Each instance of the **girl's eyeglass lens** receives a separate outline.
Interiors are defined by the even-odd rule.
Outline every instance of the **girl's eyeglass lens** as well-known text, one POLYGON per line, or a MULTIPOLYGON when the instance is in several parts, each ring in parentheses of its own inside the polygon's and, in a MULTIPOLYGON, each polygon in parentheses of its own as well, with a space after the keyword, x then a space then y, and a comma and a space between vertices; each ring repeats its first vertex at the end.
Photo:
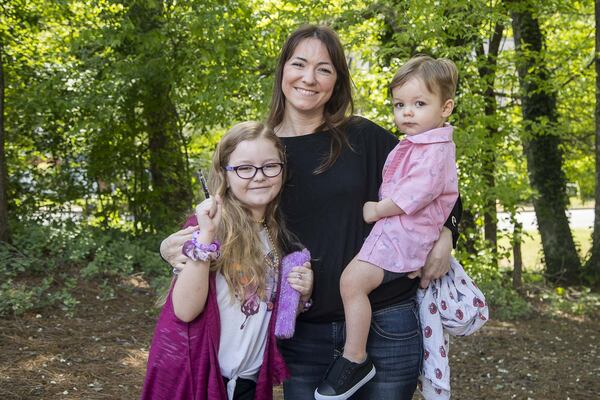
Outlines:
POLYGON ((235 171, 238 176, 243 179, 250 179, 254 178, 259 169, 265 177, 276 177, 282 172, 283 168, 283 163, 269 163, 259 167, 251 165, 225 166, 224 169, 228 171, 235 171))

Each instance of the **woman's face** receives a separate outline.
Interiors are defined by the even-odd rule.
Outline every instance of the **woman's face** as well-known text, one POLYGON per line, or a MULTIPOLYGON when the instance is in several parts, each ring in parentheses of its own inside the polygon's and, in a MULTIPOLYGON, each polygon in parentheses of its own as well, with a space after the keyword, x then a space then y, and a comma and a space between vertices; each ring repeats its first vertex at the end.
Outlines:
POLYGON ((291 57, 284 65, 282 81, 282 90, 286 100, 286 111, 292 109, 303 114, 323 114, 325 105, 331 97, 337 78, 337 74, 326 47, 319 39, 313 38, 301 40, 291 57))

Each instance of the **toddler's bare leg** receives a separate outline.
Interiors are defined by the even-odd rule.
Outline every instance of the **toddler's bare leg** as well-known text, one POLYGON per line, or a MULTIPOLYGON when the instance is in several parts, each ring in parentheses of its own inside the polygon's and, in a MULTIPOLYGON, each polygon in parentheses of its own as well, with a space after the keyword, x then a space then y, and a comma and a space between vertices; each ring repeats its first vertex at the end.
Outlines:
POLYGON ((346 338, 343 357, 353 362, 362 363, 366 357, 366 345, 370 327, 372 310, 368 296, 370 292, 379 286, 383 280, 384 274, 384 270, 372 264, 354 258, 346 268, 341 277, 340 286, 341 294, 344 306, 346 326, 346 338))

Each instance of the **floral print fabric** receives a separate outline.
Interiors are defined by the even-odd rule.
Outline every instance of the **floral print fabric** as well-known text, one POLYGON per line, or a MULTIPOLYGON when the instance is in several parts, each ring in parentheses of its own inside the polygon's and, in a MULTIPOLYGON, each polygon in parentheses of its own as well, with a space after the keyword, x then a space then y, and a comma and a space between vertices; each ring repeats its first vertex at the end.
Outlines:
POLYGON ((450 398, 449 335, 456 336, 466 336, 475 332, 485 324, 489 317, 489 311, 483 294, 455 259, 451 257, 451 267, 449 272, 439 279, 432 281, 426 289, 419 289, 417 294, 424 346, 424 358, 422 375, 419 379, 419 389, 426 400, 446 400, 450 398))

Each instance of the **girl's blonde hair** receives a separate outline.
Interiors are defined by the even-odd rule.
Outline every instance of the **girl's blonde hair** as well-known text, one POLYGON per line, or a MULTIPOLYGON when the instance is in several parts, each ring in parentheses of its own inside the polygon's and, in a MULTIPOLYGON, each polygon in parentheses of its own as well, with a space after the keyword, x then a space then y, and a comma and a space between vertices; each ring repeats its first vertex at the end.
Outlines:
MULTIPOLYGON (((266 272, 264 247, 259 234, 262 229, 266 225, 273 241, 272 245, 277 246, 272 251, 282 254, 281 242, 290 239, 278 218, 281 192, 267 205, 263 223, 254 220, 250 211, 245 205, 236 198, 228 187, 227 172, 224 168, 228 165, 230 156, 241 142, 255 140, 261 138, 272 142, 277 150, 281 162, 285 163, 285 151, 281 142, 270 127, 260 122, 249 121, 236 124, 224 135, 215 150, 209 175, 208 182, 209 189, 212 196, 220 195, 222 202, 221 222, 216 235, 221 243, 221 255, 219 259, 211 263, 211 271, 218 271, 224 276, 232 294, 243 300, 245 286, 256 287, 259 297, 264 300, 265 292, 266 272)), ((281 177, 283 183, 285 179, 285 167, 281 177)))
POLYGON ((458 71, 456 66, 453 61, 445 58, 441 58, 435 59, 429 56, 423 55, 417 55, 404 64, 396 73, 389 85, 389 90, 390 94, 395 87, 404 85, 410 79, 414 77, 421 78, 429 91, 440 96, 443 101, 454 98, 458 79, 458 71))

